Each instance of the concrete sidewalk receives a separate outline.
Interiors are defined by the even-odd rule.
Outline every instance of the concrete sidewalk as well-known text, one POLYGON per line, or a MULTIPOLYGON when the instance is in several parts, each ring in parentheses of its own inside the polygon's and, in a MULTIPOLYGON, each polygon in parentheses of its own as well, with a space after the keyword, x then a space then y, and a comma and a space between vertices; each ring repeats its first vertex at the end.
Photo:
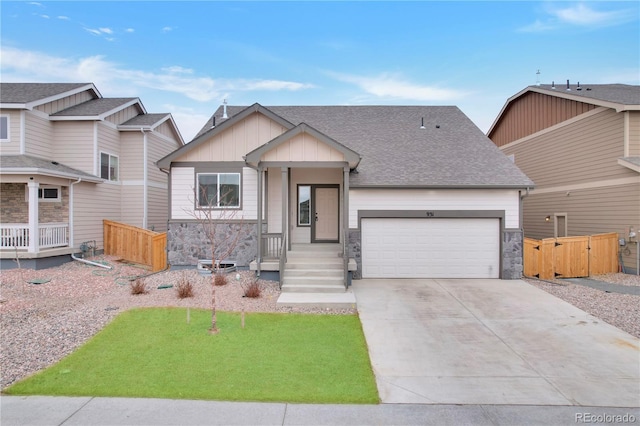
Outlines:
POLYGON ((111 426, 126 425, 422 425, 574 425, 584 423, 613 424, 640 422, 640 408, 627 408, 559 406, 471 405, 395 404, 365 405, 326 405, 204 401, 119 398, 57 397, 33 396, 27 397, 1 396, 0 401, 0 421, 2 426, 27 425, 107 425, 111 426))

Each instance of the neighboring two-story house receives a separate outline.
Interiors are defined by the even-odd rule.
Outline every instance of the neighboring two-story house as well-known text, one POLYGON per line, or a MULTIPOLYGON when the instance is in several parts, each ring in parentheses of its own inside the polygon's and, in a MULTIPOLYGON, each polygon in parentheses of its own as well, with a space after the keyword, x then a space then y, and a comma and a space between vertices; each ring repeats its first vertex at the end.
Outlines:
POLYGON ((544 85, 530 86, 509 98, 488 132, 488 137, 506 154, 512 156, 516 165, 536 183, 536 187, 524 200, 524 236, 538 239, 552 237, 587 235, 600 233, 617 232, 621 240, 620 252, 625 271, 632 272, 638 269, 638 229, 640 225, 640 86, 617 84, 570 84, 564 85, 544 85))
POLYGON ((168 205, 167 176, 155 166, 154 162, 183 145, 183 140, 170 113, 149 114, 139 98, 104 98, 92 83, 0 83, 0 254, 3 268, 16 266, 12 259, 19 255, 22 266, 42 268, 68 260, 70 254, 79 252, 81 245, 102 249, 103 218, 158 231, 166 231, 168 205))

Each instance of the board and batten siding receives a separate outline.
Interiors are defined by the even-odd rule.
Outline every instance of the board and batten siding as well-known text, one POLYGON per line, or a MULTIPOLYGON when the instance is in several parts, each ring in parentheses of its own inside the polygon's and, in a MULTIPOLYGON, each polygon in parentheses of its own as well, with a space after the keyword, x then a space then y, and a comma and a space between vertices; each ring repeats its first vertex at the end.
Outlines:
POLYGON ((365 210, 499 210, 505 212, 505 221, 504 228, 520 229, 519 208, 519 190, 475 189, 471 190, 423 189, 363 189, 351 188, 349 203, 349 228, 358 229, 358 210, 365 210))
POLYGON ((268 168, 267 175, 266 184, 268 196, 266 197, 267 211, 265 216, 267 220, 268 229, 268 233, 282 233, 282 177, 281 168, 268 168))
POLYGON ((105 121, 118 125, 124 123, 129 120, 139 115, 143 112, 138 105, 132 105, 105 117, 105 121))
POLYGON ((96 98, 89 90, 87 90, 82 92, 68 96, 62 98, 57 100, 46 103, 42 105, 36 106, 34 109, 45 113, 49 115, 54 114, 58 112, 71 107, 96 98))
POLYGON ((275 148, 263 155, 261 161, 346 161, 343 153, 331 147, 308 134, 304 133, 297 135, 291 139, 282 143, 275 148))
POLYGON ((62 121, 55 124, 54 129, 54 138, 53 143, 55 147, 56 158, 61 158, 59 161, 68 166, 91 174, 95 173, 94 166, 95 162, 94 149, 94 122, 90 121, 79 121, 73 122, 62 121))
POLYGON ((9 127, 8 140, 0 142, 0 152, 4 155, 20 155, 21 119, 21 115, 20 111, 3 109, 5 110, 0 110, 0 116, 4 116, 8 117, 9 123, 9 127))
POLYGON ((566 125, 547 131, 523 141, 518 141, 501 149, 507 155, 514 155, 515 163, 535 184, 537 189, 558 185, 579 184, 637 176, 637 173, 617 164, 617 160, 624 155, 624 116, 610 109, 604 110, 583 120, 578 120, 566 125))
POLYGON ((53 138, 54 130, 52 123, 44 115, 27 111, 25 114, 25 154, 48 159, 60 160, 56 156, 57 153, 52 149, 51 139, 53 138))
MULTIPOLYGON (((192 167, 172 167, 171 172, 171 194, 172 198, 171 209, 171 220, 193 220, 197 218, 194 207, 195 203, 195 169, 192 167)), ((257 171, 247 167, 243 167, 241 180, 242 186, 241 190, 242 196, 242 210, 226 210, 224 209, 214 210, 212 216, 213 219, 227 218, 231 215, 234 219, 253 220, 257 220, 257 171)))
POLYGON ((174 161, 244 161, 243 157, 248 153, 278 136, 286 131, 286 129, 263 115, 257 112, 236 123, 231 127, 216 135, 206 142, 201 144, 183 155, 174 161))

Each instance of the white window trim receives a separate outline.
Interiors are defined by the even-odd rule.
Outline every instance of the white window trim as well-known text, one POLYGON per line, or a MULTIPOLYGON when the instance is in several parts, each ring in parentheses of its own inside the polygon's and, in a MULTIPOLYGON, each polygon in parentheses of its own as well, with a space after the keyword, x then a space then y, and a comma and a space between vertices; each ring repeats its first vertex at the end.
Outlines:
MULTIPOLYGON (((239 184, 238 205, 236 206, 219 206, 219 199, 215 206, 211 206, 212 209, 239 210, 242 208, 242 174, 238 172, 203 172, 199 173, 196 173, 196 209, 202 210, 208 207, 200 204, 200 181, 199 177, 202 175, 216 175, 219 177, 221 175, 237 175, 239 184)), ((218 177, 217 181, 218 188, 217 191, 219 196, 220 186, 220 180, 218 177)))
MULTIPOLYGON (((38 188, 38 202, 62 202, 61 186, 51 185, 40 185, 38 188), (40 195, 43 194, 45 189, 57 189, 57 198, 44 198, 40 195)), ((25 186, 25 202, 28 202, 29 198, 28 197, 28 186, 25 186)))
POLYGON ((11 129, 10 116, 8 115, 2 114, 1 116, 0 114, 0 119, 5 118, 6 118, 7 126, 6 125, 7 137, 2 139, 0 135, 0 142, 10 142, 11 136, 11 129))
MULTIPOLYGON (((120 160, 119 156, 106 151, 100 151, 98 160, 99 168, 99 176, 107 182, 115 183, 120 181, 120 160), (102 155, 104 154, 109 156, 109 170, 111 163, 111 158, 114 157, 117 159, 117 166, 116 175, 117 173, 116 179, 111 179, 111 177, 103 178, 102 175, 102 155)), ((110 176, 110 171, 109 174, 110 176)))

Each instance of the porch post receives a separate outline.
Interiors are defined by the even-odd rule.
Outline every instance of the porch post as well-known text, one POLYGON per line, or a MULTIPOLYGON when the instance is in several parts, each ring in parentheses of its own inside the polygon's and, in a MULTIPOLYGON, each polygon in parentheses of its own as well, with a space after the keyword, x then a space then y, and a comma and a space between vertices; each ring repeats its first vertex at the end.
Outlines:
POLYGON ((35 253, 39 252, 39 210, 38 195, 39 183, 34 181, 28 181, 28 214, 29 236, 29 247, 28 249, 30 253, 35 253))
POLYGON ((348 237, 349 223, 349 175, 350 169, 348 165, 343 168, 343 218, 342 222, 343 230, 343 253, 344 275, 344 285, 346 289, 348 286, 348 274, 349 252, 348 245, 349 241, 348 237))
MULTIPOLYGON (((282 229, 283 237, 288 237, 288 182, 288 168, 283 166, 281 170, 282 174, 282 181, 281 185, 282 191, 282 229)), ((287 247, 290 247, 290 243, 289 238, 287 238, 287 247)))
POLYGON ((257 201, 257 222, 258 220, 257 231, 258 244, 257 249, 257 273, 259 276, 261 271, 262 253, 262 232, 263 202, 263 170, 261 166, 258 166, 258 171, 257 169, 258 177, 257 184, 258 188, 257 201))

